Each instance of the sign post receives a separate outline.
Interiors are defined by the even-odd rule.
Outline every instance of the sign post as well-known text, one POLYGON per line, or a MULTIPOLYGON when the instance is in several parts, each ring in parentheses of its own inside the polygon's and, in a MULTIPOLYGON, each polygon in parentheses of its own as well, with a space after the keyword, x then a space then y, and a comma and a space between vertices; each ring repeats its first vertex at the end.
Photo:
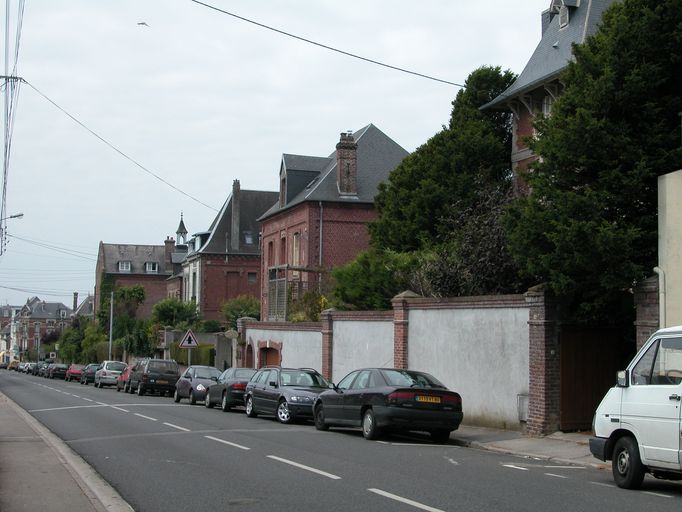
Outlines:
POLYGON ((179 348, 184 348, 188 349, 188 366, 191 366, 191 350, 197 347, 198 343, 194 334, 191 330, 188 330, 179 345, 179 348))

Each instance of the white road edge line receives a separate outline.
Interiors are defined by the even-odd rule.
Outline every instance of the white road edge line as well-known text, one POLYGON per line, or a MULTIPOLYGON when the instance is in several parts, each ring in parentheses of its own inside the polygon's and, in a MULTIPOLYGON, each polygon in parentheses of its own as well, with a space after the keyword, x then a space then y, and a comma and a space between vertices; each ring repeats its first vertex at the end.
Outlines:
POLYGON ((586 467, 580 466, 561 466, 551 465, 549 466, 542 466, 546 469, 586 469, 586 467))
POLYGON ((176 425, 166 422, 163 423, 163 424, 168 426, 182 431, 188 432, 191 430, 177 425, 176 425))
POLYGON ((526 468, 517 466, 510 464, 503 464, 503 467, 525 471, 527 471, 530 469, 526 468))
POLYGON ((588 482, 593 485, 611 488, 616 488, 616 485, 612 484, 603 483, 599 482, 588 482))
POLYGON ((281 458, 273 455, 268 455, 267 458, 281 462, 322 476, 335 480, 342 479, 339 476, 320 470, 286 459, 281 458))
POLYGON ((211 436, 204 436, 205 438, 218 442, 237 448, 244 450, 251 450, 249 449, 251 448, 227 441, 211 436))
POLYGON ((138 413, 134 413, 134 415, 135 415, 142 418, 152 421, 158 421, 157 419, 147 416, 138 413))
POLYGON ((548 476, 562 479, 566 479, 569 477, 562 475, 555 474, 549 473, 545 473, 546 476, 548 476))
POLYGON ((424 510, 431 512, 444 512, 443 510, 428 506, 412 500, 395 495, 375 488, 366 489, 370 492, 407 504, 419 509, 424 510))
POLYGON ((648 491, 644 491, 643 494, 645 494, 657 497, 666 498, 674 498, 672 497, 674 496, 657 493, 652 492, 648 491))

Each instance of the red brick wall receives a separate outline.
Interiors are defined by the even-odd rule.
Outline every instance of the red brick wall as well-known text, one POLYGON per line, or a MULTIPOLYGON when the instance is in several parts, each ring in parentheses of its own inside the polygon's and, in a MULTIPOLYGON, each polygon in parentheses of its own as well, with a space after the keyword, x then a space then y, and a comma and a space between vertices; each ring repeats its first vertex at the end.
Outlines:
POLYGON ((167 275, 141 275, 131 274, 129 275, 116 275, 114 285, 115 288, 126 287, 141 285, 145 291, 145 301, 138 309, 137 314, 138 318, 150 318, 152 309, 155 304, 167 298, 167 288, 166 283, 167 275))
POLYGON ((229 256, 226 261, 225 255, 201 255, 202 275, 200 306, 201 315, 204 320, 224 320, 221 309, 224 303, 240 295, 249 295, 259 298, 260 282, 260 260, 258 256, 229 256), (255 274, 255 282, 251 285, 248 279, 249 273, 255 274))

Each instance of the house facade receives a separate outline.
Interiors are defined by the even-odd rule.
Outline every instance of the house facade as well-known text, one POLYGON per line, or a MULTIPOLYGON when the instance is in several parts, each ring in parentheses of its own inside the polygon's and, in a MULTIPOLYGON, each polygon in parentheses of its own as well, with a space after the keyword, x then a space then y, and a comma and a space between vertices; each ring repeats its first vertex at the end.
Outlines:
POLYGON ((0 362, 9 362, 14 356, 14 348, 16 345, 18 353, 17 332, 18 320, 21 309, 21 306, 4 305, 0 307, 0 362))
POLYGON ((287 318, 287 304, 313 286, 319 286, 325 273, 335 267, 351 261, 359 252, 369 247, 368 222, 375 220, 374 199, 380 182, 387 180, 389 175, 409 153, 375 126, 370 124, 354 133, 342 133, 334 151, 327 157, 321 157, 283 154, 279 172, 280 189, 275 204, 261 217, 262 240, 261 283, 261 320, 283 320, 287 318))
POLYGON ((168 293, 178 293, 184 301, 195 302, 202 319, 223 321, 222 304, 240 295, 250 295, 258 298, 260 287, 260 253, 259 240, 260 230, 258 219, 277 199, 279 193, 267 191, 241 190, 239 180, 234 180, 232 192, 207 231, 194 234, 187 244, 188 251, 181 264, 182 268, 180 275, 168 281, 168 293))
POLYGON ((541 13, 541 40, 521 73, 512 85, 495 99, 480 108, 484 109, 508 110, 513 113, 512 142, 512 164, 514 172, 514 191, 518 196, 528 193, 527 186, 521 177, 523 173, 537 158, 528 147, 527 139, 534 137, 533 122, 539 114, 550 115, 553 104, 561 93, 562 87, 560 76, 573 58, 572 45, 582 43, 597 30, 602 14, 615 0, 552 0, 548 9, 541 13))
POLYGON ((21 354, 31 351, 39 351, 43 337, 54 333, 61 334, 71 323, 72 309, 59 302, 46 302, 37 297, 32 297, 20 310, 17 318, 16 332, 17 344, 21 354))
POLYGON ((100 242, 97 259, 94 302, 94 314, 96 315, 108 298, 108 294, 116 288, 139 285, 145 289, 145 300, 138 310, 138 315, 142 318, 149 318, 154 305, 167 297, 167 279, 174 274, 174 254, 178 252, 173 237, 167 237, 163 245, 148 245, 112 244, 100 242))

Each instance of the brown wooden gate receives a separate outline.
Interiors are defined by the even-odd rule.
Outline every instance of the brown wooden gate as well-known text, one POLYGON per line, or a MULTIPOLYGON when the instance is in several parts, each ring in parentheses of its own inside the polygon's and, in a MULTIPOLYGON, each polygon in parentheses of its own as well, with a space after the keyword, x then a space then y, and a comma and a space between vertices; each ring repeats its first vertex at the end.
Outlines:
POLYGON ((634 343, 626 338, 620 330, 598 329, 573 326, 562 326, 559 339, 561 354, 560 379, 560 427, 561 431, 582 430, 590 430, 594 413, 599 403, 608 389, 614 385, 617 371, 624 369, 634 352, 634 343))

